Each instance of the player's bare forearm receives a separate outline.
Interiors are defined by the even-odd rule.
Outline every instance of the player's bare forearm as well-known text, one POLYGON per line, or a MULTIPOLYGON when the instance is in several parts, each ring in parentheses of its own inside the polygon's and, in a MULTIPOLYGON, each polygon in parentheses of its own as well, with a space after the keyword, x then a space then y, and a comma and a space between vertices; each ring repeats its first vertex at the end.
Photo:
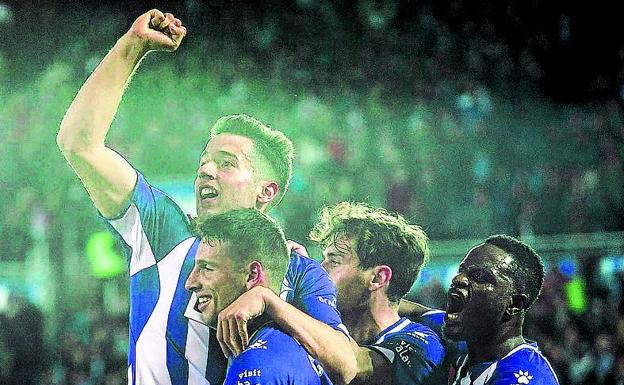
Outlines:
POLYGON ((349 384, 357 374, 357 361, 356 354, 359 348, 355 342, 351 340, 345 335, 326 324, 317 320, 284 301, 271 291, 266 289, 263 293, 266 310, 275 322, 304 346, 308 353, 317 359, 328 373, 334 382, 349 384))
POLYGON ((57 136, 57 143, 66 158, 80 178, 95 205, 104 216, 111 217, 117 215, 127 202, 136 181, 136 173, 130 164, 119 154, 105 146, 105 139, 122 97, 125 88, 133 72, 144 56, 150 50, 176 50, 186 32, 180 21, 169 14, 164 14, 157 10, 151 10, 138 17, 128 32, 121 37, 81 88, 66 113, 57 136))
POLYGON ((410 301, 401 298, 398 311, 400 315, 410 318, 412 320, 416 320, 424 314, 432 309, 419 303, 410 301))
POLYGON ((83 85, 67 111, 61 125, 57 138, 58 145, 64 153, 79 153, 95 147, 104 147, 104 140, 121 100, 125 86, 135 68, 146 52, 145 47, 137 38, 127 33, 121 37, 83 85))

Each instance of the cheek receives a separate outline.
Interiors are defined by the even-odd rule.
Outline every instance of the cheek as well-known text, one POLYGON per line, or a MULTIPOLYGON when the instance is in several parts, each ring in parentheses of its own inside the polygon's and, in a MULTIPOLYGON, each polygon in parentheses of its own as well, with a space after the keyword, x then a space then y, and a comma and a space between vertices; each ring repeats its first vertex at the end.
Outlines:
POLYGON ((255 185, 252 173, 248 172, 238 172, 240 173, 224 175, 221 179, 222 183, 228 184, 232 189, 232 191, 236 191, 238 196, 240 196, 239 192, 244 191, 253 191, 255 185))

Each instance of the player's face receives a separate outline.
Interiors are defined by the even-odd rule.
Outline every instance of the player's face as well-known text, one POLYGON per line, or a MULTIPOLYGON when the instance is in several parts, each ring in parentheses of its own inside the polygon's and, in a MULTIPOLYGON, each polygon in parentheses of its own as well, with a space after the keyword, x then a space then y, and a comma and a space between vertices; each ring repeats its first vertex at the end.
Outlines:
POLYGON ((215 136, 209 141, 201 155, 195 183, 195 191, 197 215, 216 215, 227 211, 231 209, 255 207, 258 194, 261 192, 261 186, 255 177, 250 155, 253 149, 254 144, 251 139, 243 136, 223 133, 215 136))
POLYGON ((448 292, 444 332, 446 336, 456 340, 474 341, 492 334, 497 330, 497 326, 501 324, 505 311, 513 292, 513 285, 512 281, 505 272, 515 265, 513 258, 497 247, 489 244, 482 244, 471 249, 460 265, 458 274, 454 277, 448 292))
POLYGON ((340 311, 346 314, 360 309, 367 306, 367 302, 369 293, 365 276, 365 272, 359 268, 359 259, 356 254, 353 240, 347 237, 341 236, 337 236, 323 251, 324 258, 322 265, 327 271, 337 290, 337 306, 340 311))
POLYGON ((246 290, 245 284, 247 275, 244 268, 235 268, 228 253, 229 247, 221 242, 213 242, 213 245, 201 242, 196 255, 194 267, 185 284, 186 289, 194 292, 199 299, 195 309, 200 312, 204 321, 209 325, 216 326, 218 313, 228 306, 246 290))

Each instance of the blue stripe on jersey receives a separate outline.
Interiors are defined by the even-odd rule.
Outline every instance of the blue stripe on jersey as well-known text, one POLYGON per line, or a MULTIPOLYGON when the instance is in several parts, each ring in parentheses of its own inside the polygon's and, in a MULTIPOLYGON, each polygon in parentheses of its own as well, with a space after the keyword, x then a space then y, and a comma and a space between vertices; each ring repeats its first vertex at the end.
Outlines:
POLYGON ((141 174, 137 172, 138 179, 135 191, 132 200, 137 206, 143 227, 146 234, 156 261, 160 261, 164 257, 183 240, 191 236, 187 217, 177 204, 167 195, 163 192, 149 185, 141 174))
POLYGON ((130 277, 130 282, 129 293, 130 291, 129 334, 130 337, 128 363, 132 368, 133 385, 136 380, 136 343, 151 315, 157 303, 159 294, 159 275, 157 265, 153 265, 130 277))
POLYGON ((184 287, 186 280, 194 266, 194 258, 200 241, 197 238, 189 249, 185 257, 178 280, 172 303, 170 307, 167 324, 167 364, 172 384, 179 384, 184 383, 188 377, 188 367, 185 352, 179 349, 185 348, 188 331, 188 319, 184 316, 184 312, 191 296, 191 292, 187 291, 184 287))
POLYGON ((142 331, 155 308, 159 295, 159 274, 157 264, 142 270, 130 278, 130 295, 132 300, 130 302, 130 327, 131 343, 135 343, 138 339, 142 331))

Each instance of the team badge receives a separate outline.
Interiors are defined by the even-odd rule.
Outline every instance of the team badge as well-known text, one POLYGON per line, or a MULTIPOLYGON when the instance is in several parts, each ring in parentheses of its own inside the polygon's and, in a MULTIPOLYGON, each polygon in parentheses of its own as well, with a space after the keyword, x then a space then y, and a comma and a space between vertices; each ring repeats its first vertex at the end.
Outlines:
POLYGON ((519 370, 518 373, 514 373, 514 377, 515 376, 517 380, 517 384, 521 385, 525 385, 529 384, 533 376, 529 375, 528 371, 523 372, 522 370, 519 370))

